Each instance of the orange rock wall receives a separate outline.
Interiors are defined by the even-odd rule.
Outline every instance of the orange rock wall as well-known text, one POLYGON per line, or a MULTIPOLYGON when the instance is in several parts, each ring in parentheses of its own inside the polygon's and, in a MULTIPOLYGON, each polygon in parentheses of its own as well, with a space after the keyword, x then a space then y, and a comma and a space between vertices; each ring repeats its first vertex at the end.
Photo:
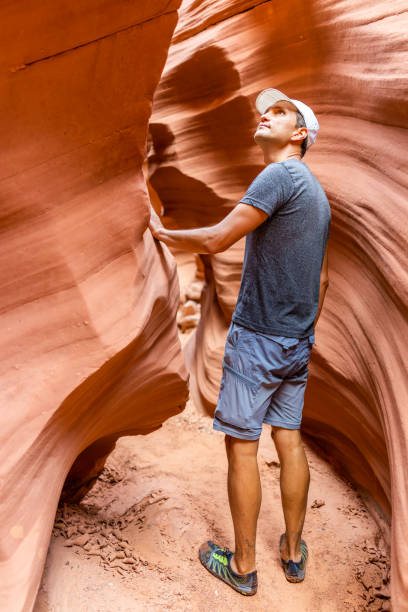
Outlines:
MULTIPOLYGON (((317 144, 304 158, 324 185, 332 206, 333 218, 329 248, 330 286, 317 332, 304 415, 304 429, 358 485, 376 514, 387 538, 391 536, 392 588, 395 610, 408 610, 408 567, 404 535, 408 529, 408 479, 405 467, 408 460, 408 386, 406 373, 408 281, 407 268, 407 176, 405 166, 408 108, 406 104, 407 18, 405 1, 357 0, 351 3, 341 0, 216 2, 208 0, 184 0, 161 83, 156 94, 151 129, 153 148, 150 157, 150 182, 164 204, 164 215, 173 226, 190 227, 216 222, 238 202, 253 177, 263 168, 263 159, 252 138, 257 119, 253 104, 258 92, 266 87, 276 87, 314 107, 322 126, 317 144), (387 526, 392 516, 392 532, 387 526)), ((202 321, 186 352, 192 373, 192 388, 195 400, 211 414, 218 394, 224 340, 238 290, 244 241, 224 253, 205 258, 207 284, 202 301, 202 321)))
POLYGON ((186 373, 175 322, 179 293, 175 264, 167 249, 154 242, 148 230, 149 202, 141 168, 153 94, 163 68, 176 22, 179 0, 154 0, 142 3, 135 0, 37 3, 16 1, 0 7, 3 52, 0 61, 2 146, 0 167, 1 215, 1 414, 1 609, 10 612, 32 609, 41 575, 59 496, 67 474, 75 461, 72 477, 87 487, 120 434, 146 434, 183 408, 187 395, 186 373))

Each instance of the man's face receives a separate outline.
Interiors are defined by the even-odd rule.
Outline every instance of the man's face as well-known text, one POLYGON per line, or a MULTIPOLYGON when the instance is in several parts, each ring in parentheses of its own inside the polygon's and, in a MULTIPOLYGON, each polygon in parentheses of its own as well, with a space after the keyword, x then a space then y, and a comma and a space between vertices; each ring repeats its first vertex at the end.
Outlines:
POLYGON ((283 146, 289 142, 291 137, 298 128, 296 128, 296 107, 288 101, 285 100, 277 102, 266 110, 262 115, 254 136, 254 140, 261 146, 262 144, 273 143, 277 145, 283 146))

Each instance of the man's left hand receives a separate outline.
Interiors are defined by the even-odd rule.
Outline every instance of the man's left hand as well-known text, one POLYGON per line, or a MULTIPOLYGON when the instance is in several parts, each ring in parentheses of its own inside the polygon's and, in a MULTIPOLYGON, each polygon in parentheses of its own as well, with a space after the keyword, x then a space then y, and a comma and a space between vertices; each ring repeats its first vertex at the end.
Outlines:
POLYGON ((163 230, 163 225, 159 217, 156 212, 153 208, 154 207, 150 206, 150 215, 149 228, 154 238, 159 239, 159 233, 162 228, 163 230))

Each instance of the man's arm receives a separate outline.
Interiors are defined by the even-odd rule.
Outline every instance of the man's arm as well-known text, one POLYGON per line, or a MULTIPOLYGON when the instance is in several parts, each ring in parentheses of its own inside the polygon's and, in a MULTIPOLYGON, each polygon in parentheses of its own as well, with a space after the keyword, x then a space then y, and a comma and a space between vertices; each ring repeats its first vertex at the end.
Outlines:
POLYGON ((317 314, 314 323, 316 325, 322 309, 327 289, 329 285, 328 268, 328 249, 326 245, 326 249, 322 266, 320 277, 320 282, 319 301, 317 314))
POLYGON ((188 230, 168 230, 164 228, 158 216, 151 206, 151 216, 149 226, 154 237, 169 246, 196 253, 212 254, 224 251, 231 246, 241 238, 263 223, 268 217, 267 213, 257 208, 247 204, 239 203, 223 220, 214 226, 188 230))

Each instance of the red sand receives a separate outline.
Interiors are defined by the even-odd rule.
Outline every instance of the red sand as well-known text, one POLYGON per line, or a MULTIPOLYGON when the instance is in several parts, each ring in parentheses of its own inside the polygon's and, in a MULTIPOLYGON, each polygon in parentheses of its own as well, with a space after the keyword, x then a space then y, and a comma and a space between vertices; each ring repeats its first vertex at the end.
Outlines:
POLYGON ((385 549, 378 530, 355 491, 339 478, 323 460, 307 447, 311 471, 311 482, 304 534, 310 550, 306 579, 302 584, 287 583, 279 566, 277 543, 284 526, 280 502, 278 459, 266 426, 261 440, 259 458, 263 490, 263 500, 258 529, 258 556, 259 590, 255 598, 244 598, 208 574, 197 561, 197 547, 208 537, 233 548, 233 535, 227 500, 226 483, 226 461, 222 434, 213 431, 210 418, 200 415, 190 402, 183 413, 167 421, 161 429, 147 436, 127 437, 120 439, 96 485, 79 506, 68 506, 59 510, 41 587, 34 610, 38 612, 109 612, 174 610, 215 611, 229 609, 234 611, 337 612, 389 609, 388 591, 385 549), (82 545, 66 546, 68 534, 71 542, 77 538, 82 545))

